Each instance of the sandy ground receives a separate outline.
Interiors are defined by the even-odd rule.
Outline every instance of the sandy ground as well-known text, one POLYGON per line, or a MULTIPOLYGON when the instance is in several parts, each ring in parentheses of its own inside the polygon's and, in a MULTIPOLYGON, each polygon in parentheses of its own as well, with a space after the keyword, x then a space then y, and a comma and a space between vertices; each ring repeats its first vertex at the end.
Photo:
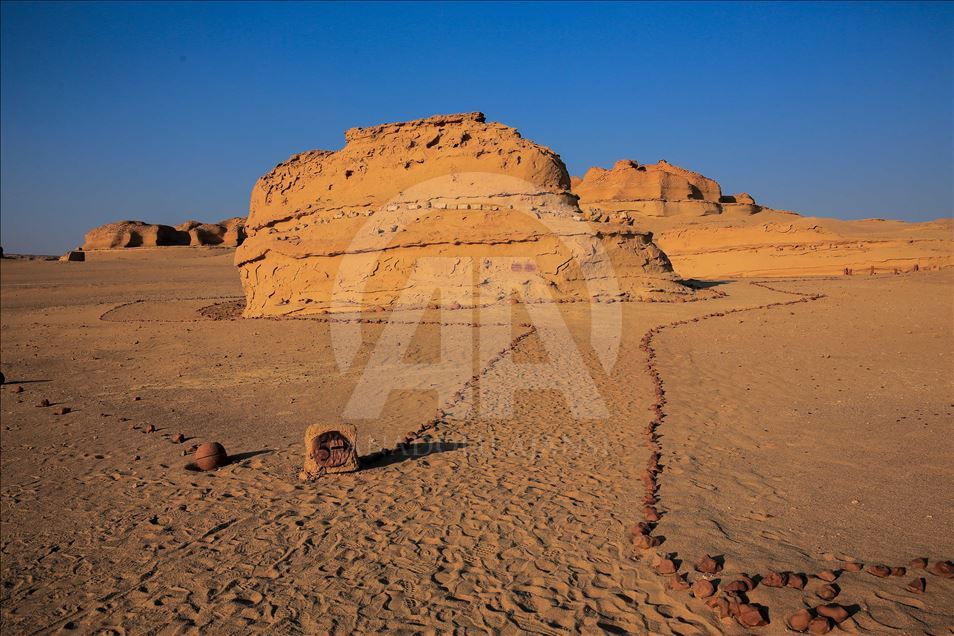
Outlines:
MULTIPOLYGON (((836 571, 840 602, 852 614, 835 631, 949 634, 954 624, 954 583, 918 569, 886 579, 842 570, 846 561, 903 565, 913 558, 948 559, 954 556, 952 405, 954 401, 954 277, 951 270, 848 278, 720 282, 721 297, 685 304, 623 303, 618 357, 609 371, 591 344, 591 331, 614 329, 591 321, 586 305, 562 305, 525 337, 532 308, 482 314, 460 311, 428 312, 398 363, 441 360, 441 336, 472 343, 473 371, 481 370, 480 342, 501 337, 516 344, 432 434, 406 452, 370 463, 359 472, 304 484, 297 480, 306 425, 341 419, 387 326, 360 321, 354 363, 343 372, 336 361, 334 326, 323 320, 229 320, 241 292, 230 251, 165 248, 68 263, 4 260, 0 272, 3 372, 0 516, 3 632, 227 633, 356 631, 557 633, 571 631, 697 634, 746 631, 654 573, 656 556, 671 553, 692 581, 700 576, 691 567, 705 552, 725 559, 717 583, 740 573, 836 571), (667 402, 657 432, 660 451, 658 549, 634 549, 629 529, 642 518, 642 475, 650 454, 643 428, 653 419, 654 387, 640 343, 647 330, 674 323, 651 338, 667 402), (236 461, 213 473, 193 472, 183 451, 195 442, 221 440, 236 461), (564 322, 577 347, 546 346, 564 322), (904 589, 912 576, 925 576, 928 590, 919 596, 904 589), (506 390, 551 381, 554 367, 562 374, 554 389, 506 390), (598 417, 577 417, 590 406, 598 417)), ((431 390, 393 392, 379 416, 357 421, 361 452, 395 441, 433 415, 443 398, 460 388, 457 375, 433 377, 431 390)), ((818 603, 814 577, 804 590, 757 587, 748 594, 771 621, 760 633, 782 633, 786 614, 818 603)))

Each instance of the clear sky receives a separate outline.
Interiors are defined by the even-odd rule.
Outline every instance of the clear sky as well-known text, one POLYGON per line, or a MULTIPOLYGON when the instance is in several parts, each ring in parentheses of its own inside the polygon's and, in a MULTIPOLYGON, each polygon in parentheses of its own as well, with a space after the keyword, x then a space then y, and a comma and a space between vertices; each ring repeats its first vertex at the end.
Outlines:
POLYGON ((765 204, 807 214, 848 218, 879 217, 925 220, 954 213, 954 4, 844 4, 544 4, 276 4, 6 3, 2 4, 2 64, 0 241, 7 252, 58 253, 82 243, 83 232, 96 225, 126 218, 174 224, 193 218, 209 222, 247 213, 250 190, 258 177, 293 153, 313 148, 340 149, 345 128, 479 109, 561 154, 572 175, 628 157, 647 164, 662 158, 719 180, 726 192, 748 191, 765 204))

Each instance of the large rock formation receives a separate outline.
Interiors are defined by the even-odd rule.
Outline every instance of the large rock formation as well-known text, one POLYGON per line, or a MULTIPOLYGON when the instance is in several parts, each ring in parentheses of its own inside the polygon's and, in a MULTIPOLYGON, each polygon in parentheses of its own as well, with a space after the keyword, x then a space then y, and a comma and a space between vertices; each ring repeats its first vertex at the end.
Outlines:
POLYGON ((233 217, 217 223, 211 224, 191 220, 176 226, 176 230, 186 233, 189 238, 188 245, 199 246, 223 246, 232 247, 240 245, 244 240, 245 236, 244 225, 245 221, 244 217, 233 217))
POLYGON ((723 197, 719 183, 696 172, 684 169, 661 160, 657 164, 641 165, 631 160, 622 160, 617 162, 611 170, 595 167, 588 170, 582 179, 574 179, 573 192, 580 197, 580 206, 592 214, 606 213, 639 216, 665 217, 672 216, 699 216, 728 213, 744 215, 762 211, 750 195, 743 193, 723 197))
POLYGON ((184 234, 173 227, 167 225, 155 224, 127 220, 107 224, 93 229, 86 233, 83 246, 83 250, 108 249, 138 247, 153 247, 165 245, 188 245, 188 234, 184 234))
POLYGON ((949 267, 954 261, 950 219, 918 224, 879 220, 847 221, 809 217, 757 205, 749 194, 722 195, 718 182, 662 161, 654 165, 640 165, 633 161, 618 161, 612 169, 591 168, 582 179, 573 178, 573 190, 580 198, 580 205, 588 219, 600 220, 611 219, 632 223, 635 228, 651 232, 680 275, 689 278, 727 278, 753 276, 838 275, 848 273, 888 273, 949 267))
POLYGON ((86 233, 82 250, 116 249, 123 248, 176 246, 212 246, 235 247, 245 239, 244 218, 234 217, 215 224, 205 224, 195 221, 190 221, 175 227, 159 224, 152 224, 139 221, 121 221, 104 225, 93 229, 86 233))
POLYGON ((431 303, 434 284, 442 287, 439 303, 468 305, 495 302, 512 294, 514 284, 528 300, 596 298, 615 299, 658 293, 687 294, 692 292, 676 282, 669 261, 648 235, 623 224, 590 225, 583 220, 564 165, 557 154, 521 137, 517 130, 498 123, 487 123, 481 113, 444 116, 346 131, 346 147, 336 152, 317 150, 295 155, 261 178, 253 189, 247 226, 248 237, 235 254, 247 300, 245 316, 316 313, 419 302, 431 303))

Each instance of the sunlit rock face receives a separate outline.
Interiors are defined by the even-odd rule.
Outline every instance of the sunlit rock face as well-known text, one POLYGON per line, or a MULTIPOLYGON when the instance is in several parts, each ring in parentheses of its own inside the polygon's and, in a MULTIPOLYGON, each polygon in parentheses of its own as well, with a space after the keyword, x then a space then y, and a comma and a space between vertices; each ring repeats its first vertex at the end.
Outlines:
POLYGON ((723 195, 717 182, 696 172, 684 169, 662 160, 655 164, 641 165, 631 160, 621 160, 610 170, 597 167, 589 169, 582 179, 574 178, 572 189, 580 198, 580 206, 589 213, 628 214, 634 216, 701 216, 724 213, 746 215, 755 213, 761 210, 752 197, 745 193, 734 195, 723 195))
POLYGON ((693 292, 677 283, 668 260, 649 235, 621 223, 592 224, 584 221, 563 162, 555 152, 521 137, 516 130, 499 123, 487 123, 482 113, 467 113, 350 130, 345 133, 346 145, 339 151, 314 150, 295 155, 262 177, 253 189, 246 229, 248 236, 235 254, 246 296, 245 316, 306 314, 427 304, 472 306, 496 303, 515 294, 530 301, 614 300, 658 294, 687 295, 693 292))
POLYGON ((245 238, 244 225, 245 219, 241 217, 233 217, 217 223, 201 223, 197 221, 188 221, 175 227, 166 225, 127 220, 103 225, 95 228, 85 234, 83 247, 85 251, 95 250, 146 247, 189 246, 206 246, 237 247, 245 238))

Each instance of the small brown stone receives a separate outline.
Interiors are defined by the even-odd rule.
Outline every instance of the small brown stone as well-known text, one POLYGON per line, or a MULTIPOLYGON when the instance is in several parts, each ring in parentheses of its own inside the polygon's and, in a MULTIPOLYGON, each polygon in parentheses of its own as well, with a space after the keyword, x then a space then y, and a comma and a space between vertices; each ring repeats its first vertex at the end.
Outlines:
POLYGON ((742 607, 742 597, 738 594, 733 593, 725 593, 724 596, 729 605, 729 614, 734 617, 738 618, 740 616, 742 607))
POLYGON ((730 604, 726 598, 713 596, 706 601, 706 605, 714 610, 722 620, 729 617, 731 613, 730 604))
POLYGON ((920 558, 916 558, 911 560, 908 565, 910 567, 913 569, 925 569, 928 564, 928 560, 922 557, 920 558))
POLYGON ((644 516, 648 521, 652 522, 656 522, 660 520, 660 516, 658 512, 654 507, 650 506, 646 506, 643 508, 644 516))
POLYGON ((735 580, 723 586, 724 591, 728 592, 745 593, 749 591, 749 587, 744 581, 740 580, 735 580))
POLYGON ((832 570, 828 569, 820 572, 815 576, 824 581, 829 583, 833 582, 838 578, 838 574, 832 570))
POLYGON ((744 626, 750 628, 763 626, 768 624, 759 608, 749 604, 741 604, 738 609, 737 617, 739 622, 744 626))
POLYGON ((150 433, 156 432, 157 429, 156 428, 154 425, 150 424, 145 430, 145 432, 150 433))
POLYGON ((668 575, 676 573, 677 569, 675 562, 671 559, 663 559, 657 564, 656 569, 659 574, 668 575))
POLYGON ((831 619, 836 623, 840 623, 847 619, 850 615, 846 608, 837 604, 828 604, 819 606, 816 608, 816 612, 820 615, 831 619))
POLYGON ((715 574, 722 570, 722 566, 717 561, 707 554, 695 565, 696 571, 706 574, 715 574))
POLYGON ((926 588, 926 582, 925 578, 921 577, 916 577, 907 584, 906 589, 914 593, 923 593, 926 588))
POLYGON ((686 580, 684 575, 677 574, 670 577, 668 581, 668 586, 670 590, 677 591, 685 591, 690 589, 690 584, 686 580))
POLYGON ((637 535, 634 539, 634 545, 639 548, 644 550, 656 547, 661 544, 661 540, 657 537, 650 535, 637 535))
POLYGON ((818 589, 815 593, 820 598, 827 601, 830 601, 837 597, 840 591, 837 586, 830 584, 825 584, 818 589))
POLYGON ((722 587, 727 592, 744 594, 755 588, 755 582, 745 574, 740 574, 736 580, 722 587))
POLYGON ((954 578, 954 565, 949 561, 935 561, 928 569, 931 573, 941 577, 949 579, 954 578))
POLYGON ((36 405, 36 407, 41 408, 50 407, 51 403, 48 399, 44 398, 39 401, 36 405))
POLYGON ((635 537, 641 535, 650 534, 652 531, 652 526, 646 522, 640 521, 633 526, 631 530, 631 535, 635 537))
POLYGON ((862 563, 856 562, 846 562, 842 565, 844 570, 850 572, 857 572, 862 570, 864 566, 862 563))
POLYGON ((905 576, 907 572, 906 567, 891 567, 891 576, 905 576))
POLYGON ((869 565, 866 569, 867 572, 877 577, 881 578, 885 578, 891 575, 891 568, 887 566, 883 565, 869 565))
POLYGON ((768 587, 779 588, 785 587, 788 581, 788 576, 786 573, 772 572, 761 580, 762 584, 768 587))
POLYGON ((181 443, 185 442, 186 438, 185 437, 182 433, 178 433, 173 439, 174 444, 175 443, 181 443))
POLYGON ((15 393, 22 393, 24 390, 22 386, 18 385, 13 389, 14 394, 15 393))
POLYGON ((711 581, 704 579, 697 579, 692 585, 692 594, 697 598, 708 598, 715 594, 716 589, 714 585, 711 581))
POLYGON ((70 413, 72 408, 68 407, 60 407, 53 412, 57 415, 65 415, 70 413))
POLYGON ((798 573, 789 573, 788 576, 787 587, 800 590, 804 588, 807 583, 807 579, 804 574, 798 573))
POLYGON ((797 632, 804 632, 808 629, 814 615, 807 609, 802 609, 789 616, 786 622, 789 628, 797 632))
POLYGON ((822 616, 818 616, 811 620, 808 626, 809 633, 821 635, 822 634, 826 634, 832 630, 832 622, 826 617, 822 616))

